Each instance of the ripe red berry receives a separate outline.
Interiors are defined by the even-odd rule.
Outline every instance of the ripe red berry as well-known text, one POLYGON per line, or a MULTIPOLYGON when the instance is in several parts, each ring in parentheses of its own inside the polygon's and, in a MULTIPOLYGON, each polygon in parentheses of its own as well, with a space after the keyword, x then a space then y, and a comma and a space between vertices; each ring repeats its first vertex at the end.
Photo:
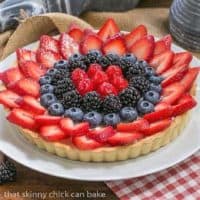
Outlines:
POLYGON ((91 78, 95 75, 95 73, 98 71, 102 71, 102 69, 101 65, 100 65, 96 63, 92 64, 91 64, 88 69, 87 73, 90 79, 91 78))
POLYGON ((111 84, 107 82, 105 82, 101 84, 98 89, 98 93, 102 96, 104 97, 110 94, 112 94, 117 95, 117 91, 115 87, 111 84))
POLYGON ((88 77, 85 71, 79 68, 75 69, 72 73, 71 77, 75 85, 78 85, 80 81, 81 81, 88 78, 88 77))
POLYGON ((119 66, 115 65, 111 65, 107 68, 106 73, 108 75, 109 79, 112 79, 114 75, 115 76, 122 76, 123 75, 122 72, 121 68, 119 66))
POLYGON ((113 76, 113 77, 111 81, 111 82, 117 90, 119 92, 128 87, 128 81, 121 76, 115 76, 117 75, 113 76))
POLYGON ((94 87, 93 88, 93 84, 91 80, 87 78, 88 79, 84 79, 79 82, 77 89, 81 95, 85 95, 87 93, 91 91, 93 91, 94 87))
POLYGON ((105 82, 108 82, 108 77, 104 71, 100 71, 100 70, 96 72, 93 77, 92 80, 95 86, 95 87, 100 85, 105 82))

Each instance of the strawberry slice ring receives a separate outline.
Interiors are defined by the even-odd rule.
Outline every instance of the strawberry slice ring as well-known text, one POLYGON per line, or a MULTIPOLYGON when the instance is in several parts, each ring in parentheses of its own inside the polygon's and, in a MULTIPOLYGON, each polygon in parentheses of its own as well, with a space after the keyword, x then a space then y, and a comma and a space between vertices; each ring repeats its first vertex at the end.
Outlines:
POLYGON ((68 30, 57 37, 53 37, 45 35, 41 36, 38 47, 35 51, 24 49, 16 49, 18 65, 0 73, 0 79, 6 87, 0 94, 0 103, 9 110, 7 120, 17 125, 21 133, 33 143, 62 157, 66 157, 73 160, 88 161, 110 161, 125 160, 149 153, 165 145, 181 133, 188 119, 188 111, 198 105, 194 98, 195 92, 195 81, 199 72, 199 67, 190 68, 191 54, 187 52, 179 53, 173 52, 171 48, 172 38, 168 35, 156 41, 153 35, 149 34, 146 27, 142 25, 135 28, 129 33, 121 31, 113 19, 108 19, 99 31, 84 29, 76 25, 71 25, 68 30))

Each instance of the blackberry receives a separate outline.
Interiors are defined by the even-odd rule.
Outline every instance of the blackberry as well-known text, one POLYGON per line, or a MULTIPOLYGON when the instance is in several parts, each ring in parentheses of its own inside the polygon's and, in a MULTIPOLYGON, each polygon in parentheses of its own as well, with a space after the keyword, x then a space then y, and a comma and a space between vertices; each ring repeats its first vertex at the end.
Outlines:
POLYGON ((120 65, 120 57, 116 54, 108 54, 107 53, 106 58, 109 60, 110 64, 115 65, 120 65))
POLYGON ((50 82, 54 85, 58 85, 57 84, 58 81, 64 79, 67 75, 68 77, 68 73, 66 72, 65 74, 62 70, 58 70, 58 72, 51 77, 52 81, 50 82))
POLYGON ((61 80, 58 80, 56 85, 54 87, 54 92, 55 96, 59 99, 62 99, 63 94, 67 92, 71 91, 75 89, 75 87, 72 81, 70 80, 72 79, 66 78, 65 78, 61 80))
POLYGON ((78 91, 74 90, 67 92, 63 94, 63 98, 62 101, 61 101, 65 109, 71 108, 72 107, 76 107, 80 108, 81 104, 81 98, 82 98, 80 94, 79 95, 78 91))
POLYGON ((129 68, 134 67, 134 63, 129 60, 122 57, 120 60, 120 66, 122 69, 124 73, 125 74, 128 70, 129 68))
POLYGON ((111 95, 106 96, 104 100, 103 101, 102 108, 104 113, 115 113, 119 112, 122 106, 121 101, 120 103, 120 98, 117 96, 111 94, 111 95))
POLYGON ((87 112, 92 111, 99 111, 101 107, 102 102, 100 98, 100 96, 97 92, 93 91, 88 93, 83 97, 82 102, 82 106, 83 110, 87 112))
POLYGON ((78 68, 82 68, 80 69, 86 70, 87 68, 86 64, 84 62, 83 56, 79 54, 75 54, 69 58, 68 65, 69 70, 71 73, 74 69, 78 68))
POLYGON ((139 99, 140 99, 141 95, 140 97, 140 93, 136 88, 132 87, 129 87, 125 89, 120 92, 119 97, 121 102, 123 106, 127 106, 134 107, 139 99))
POLYGON ((125 76, 129 79, 131 79, 133 76, 138 75, 142 75, 146 73, 145 67, 141 64, 143 63, 137 62, 133 65, 134 66, 129 67, 125 74, 125 76))
POLYGON ((105 70, 110 64, 111 66, 111 63, 108 57, 107 56, 103 56, 98 59, 98 64, 100 64, 105 70))
POLYGON ((1 163, 0 164, 0 185, 4 183, 11 182, 15 181, 16 179, 16 169, 14 165, 15 164, 13 164, 8 160, 7 159, 1 163))
POLYGON ((149 80, 148 80, 143 76, 134 76, 130 79, 129 84, 129 85, 134 87, 138 89, 141 93, 144 93, 148 91, 150 87, 150 83, 149 80))
POLYGON ((88 66, 91 64, 99 62, 98 61, 98 60, 102 55, 100 51, 96 50, 93 50, 89 51, 86 55, 83 60, 84 60, 84 63, 88 66))

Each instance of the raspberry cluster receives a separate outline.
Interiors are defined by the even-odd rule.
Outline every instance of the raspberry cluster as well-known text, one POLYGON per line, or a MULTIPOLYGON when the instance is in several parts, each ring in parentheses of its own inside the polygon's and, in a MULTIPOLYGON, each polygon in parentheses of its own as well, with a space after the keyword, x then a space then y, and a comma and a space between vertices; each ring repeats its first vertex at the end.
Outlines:
POLYGON ((91 51, 85 55, 75 54, 68 59, 68 61, 64 60, 55 63, 54 67, 47 72, 40 80, 41 90, 41 104, 48 109, 51 115, 68 115, 73 119, 74 115, 76 119, 78 114, 83 113, 81 120, 89 121, 92 126, 95 117, 99 119, 99 115, 103 119, 97 124, 95 120, 95 125, 98 125, 103 123, 107 125, 115 125, 121 121, 127 120, 127 114, 129 111, 130 119, 132 119, 131 113, 137 113, 138 116, 154 111, 154 105, 160 100, 160 92, 155 89, 159 88, 162 78, 156 74, 153 68, 149 66, 147 62, 138 60, 133 54, 127 54, 123 56, 119 56, 114 54, 102 55, 99 51, 91 51), (90 116, 90 112, 92 117, 93 121, 83 115, 90 116), (70 113, 72 110, 78 113, 70 113), (124 112, 125 109, 127 113, 124 112))

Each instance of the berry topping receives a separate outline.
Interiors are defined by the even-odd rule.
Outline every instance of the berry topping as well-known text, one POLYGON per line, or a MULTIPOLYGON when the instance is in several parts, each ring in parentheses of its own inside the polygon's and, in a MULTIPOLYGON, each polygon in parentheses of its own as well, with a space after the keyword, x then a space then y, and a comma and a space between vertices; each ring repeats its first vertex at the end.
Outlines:
POLYGON ((68 67, 68 61, 66 60, 60 60, 54 64, 54 68, 59 69, 66 69, 67 71, 68 67))
POLYGON ((40 85, 51 84, 52 80, 50 76, 44 75, 46 76, 42 76, 39 81, 40 85))
POLYGON ((152 83, 150 85, 150 90, 157 91, 155 92, 161 93, 162 89, 161 85, 157 84, 159 85, 152 83))
POLYGON ((151 91, 146 92, 144 96, 144 99, 154 104, 158 103, 160 99, 160 97, 159 93, 155 92, 157 91, 149 90, 151 91))
POLYGON ((79 68, 75 69, 72 73, 71 78, 76 86, 77 85, 78 85, 80 81, 81 81, 88 78, 88 77, 85 71, 79 68))
POLYGON ((109 126, 107 125, 115 126, 121 121, 120 116, 118 114, 114 113, 110 113, 106 115, 105 115, 103 120, 105 125, 106 125, 109 126))
POLYGON ((154 111, 154 106, 151 102, 144 100, 143 101, 139 101, 137 107, 138 111, 142 114, 150 113, 150 112, 154 111))
POLYGON ((64 108, 62 104, 57 102, 54 102, 56 103, 52 103, 48 108, 48 111, 50 115, 55 116, 60 116, 64 114, 64 108))
POLYGON ((112 126, 107 126, 109 127, 99 128, 98 128, 90 130, 88 134, 87 133, 88 137, 89 137, 93 139, 98 142, 103 143, 107 142, 108 138, 112 137, 116 133, 112 126))
POLYGON ((44 84, 46 85, 42 85, 40 89, 40 93, 42 94, 49 93, 53 93, 54 91, 54 86, 50 84, 44 84))
POLYGON ((107 74, 103 71, 97 70, 92 79, 93 82, 96 87, 97 87, 103 83, 106 82, 108 82, 108 78, 107 74))
POLYGON ((104 113, 115 113, 119 112, 122 106, 121 101, 120 103, 120 99, 119 97, 112 94, 111 94, 107 96, 106 96, 102 103, 102 108, 104 113))
POLYGON ((18 63, 19 65, 25 61, 36 61, 36 53, 30 50, 20 48, 19 47, 16 51, 18 63))
POLYGON ((116 65, 111 65, 107 68, 106 73, 109 78, 110 79, 111 79, 115 76, 122 76, 122 71, 120 67, 116 65))
POLYGON ((138 116, 138 114, 136 110, 137 109, 135 109, 132 107, 123 107, 120 112, 120 116, 123 121, 130 122, 136 120, 138 116))
POLYGON ((70 117, 73 121, 78 122, 82 121, 84 113, 83 112, 80 108, 73 107, 71 108, 70 108, 66 110, 65 111, 64 116, 66 117, 70 117))
POLYGON ((81 101, 81 95, 75 90, 71 90, 73 91, 70 91, 64 94, 63 97, 62 103, 65 109, 67 109, 73 107, 80 107, 81 101))
POLYGON ((139 92, 136 88, 132 87, 129 87, 125 89, 119 94, 120 100, 123 106, 127 106, 134 107, 139 99, 140 99, 141 96, 139 92))
POLYGON ((97 92, 93 91, 91 92, 89 92, 83 97, 82 102, 82 106, 83 110, 88 112, 91 111, 99 111, 101 107, 102 103, 101 98, 100 100, 100 96, 97 92))
POLYGON ((84 61, 87 65, 94 64, 92 63, 97 63, 99 59, 102 55, 102 53, 100 51, 96 50, 90 50, 85 56, 84 61))
POLYGON ((83 118, 83 120, 89 123, 91 127, 95 127, 101 124, 102 120, 102 115, 99 113, 95 111, 91 111, 91 112, 86 113, 83 118))
POLYGON ((101 65, 100 65, 96 63, 95 64, 91 64, 88 69, 87 73, 89 77, 89 78, 93 78, 97 71, 102 71, 102 69, 101 65))
POLYGON ((57 99, 54 94, 50 93, 46 93, 44 94, 40 97, 40 101, 41 105, 42 105, 47 108, 52 104, 56 102, 57 100, 57 99))
POLYGON ((94 87, 93 82, 89 79, 84 79, 80 81, 77 87, 78 92, 83 96, 89 92, 93 91, 94 87))
POLYGON ((47 115, 36 115, 38 116, 34 116, 36 117, 34 118, 37 125, 41 126, 52 125, 59 125, 61 118, 62 117, 47 115))
POLYGON ((83 56, 79 54, 75 54, 69 58, 68 67, 70 71, 71 72, 77 68, 79 68, 85 70, 86 70, 87 67, 85 63, 84 62, 83 56))
POLYGON ((140 91, 142 92, 140 93, 144 93, 148 91, 150 87, 150 82, 143 76, 133 76, 130 80, 130 86, 134 87, 140 91))
POLYGON ((117 91, 115 87, 111 84, 106 82, 103 82, 99 87, 97 91, 98 91, 98 92, 101 96, 106 97, 106 96, 111 94, 116 95, 117 95, 117 91))

